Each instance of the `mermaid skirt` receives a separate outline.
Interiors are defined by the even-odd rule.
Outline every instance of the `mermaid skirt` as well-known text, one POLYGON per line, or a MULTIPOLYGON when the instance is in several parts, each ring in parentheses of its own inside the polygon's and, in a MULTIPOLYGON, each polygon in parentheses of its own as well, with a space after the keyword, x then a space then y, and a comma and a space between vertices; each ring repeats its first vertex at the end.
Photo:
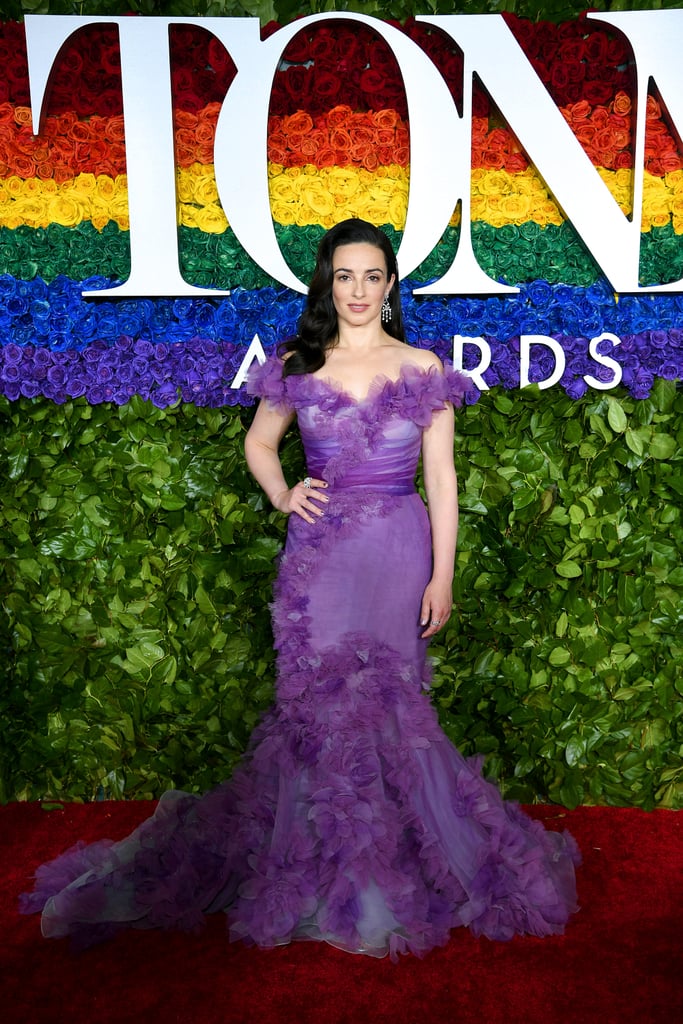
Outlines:
POLYGON ((267 948, 299 938, 324 940, 339 947, 378 956, 409 951, 419 955, 446 941, 452 927, 462 926, 493 939, 560 933, 576 905, 574 866, 580 858, 572 837, 546 831, 482 777, 480 759, 464 759, 443 733, 429 699, 425 644, 418 621, 421 596, 431 571, 427 514, 418 496, 340 491, 332 496, 325 518, 312 526, 292 520, 276 586, 273 619, 278 657, 277 701, 253 733, 248 751, 231 778, 202 797, 176 792, 165 793, 151 817, 123 841, 78 846, 37 870, 35 891, 23 898, 25 912, 41 911, 45 936, 71 935, 79 945, 95 942, 125 927, 197 927, 209 912, 225 911, 232 937, 267 948))

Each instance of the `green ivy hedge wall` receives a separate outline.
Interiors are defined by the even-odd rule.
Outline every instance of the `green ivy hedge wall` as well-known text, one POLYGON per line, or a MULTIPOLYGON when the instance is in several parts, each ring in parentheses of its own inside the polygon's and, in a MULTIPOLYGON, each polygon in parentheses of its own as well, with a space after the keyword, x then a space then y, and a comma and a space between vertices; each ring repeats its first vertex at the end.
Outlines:
MULTIPOLYGON (((0 800, 149 798, 172 786, 200 792, 227 776, 273 691, 274 662, 268 605, 285 519, 267 506, 244 467, 242 444, 251 409, 208 410, 187 405, 161 410, 136 398, 124 407, 0 400, 0 717, 0 800)), ((435 668, 433 694, 444 728, 465 753, 482 752, 507 796, 524 800, 678 807, 683 803, 683 522, 683 394, 673 383, 658 382, 649 400, 637 401, 620 390, 570 400, 557 390, 492 391, 458 414, 456 461, 461 484, 461 524, 452 621, 432 649, 435 668)), ((455 7, 439 2, 336 3, 128 0, 76 4, 63 0, 10 3, 4 17, 41 13, 258 14, 264 22, 335 7, 389 18, 455 7)), ((584 5, 481 0, 456 6, 465 13, 512 10, 524 17, 569 19, 584 5)), ((292 479, 303 470, 295 434, 283 446, 284 463, 292 479)), ((596 9, 623 9, 632 5, 617 0, 596 9)), ((643 2, 637 8, 677 5, 643 2)))
MULTIPOLYGON (((0 516, 5 640, 10 674, 0 693, 3 728, 1 799, 150 797, 173 785, 199 791, 225 777, 272 693, 273 669, 268 601, 285 519, 265 506, 243 466, 242 445, 251 410, 208 410, 185 405, 163 411, 136 398, 124 407, 89 406, 81 399, 60 407, 36 400, 1 404, 3 501, 0 516)), ((507 794, 528 801, 540 798, 573 806, 582 802, 678 806, 683 796, 681 751, 683 628, 683 395, 674 384, 659 381, 650 399, 641 402, 621 393, 593 394, 579 401, 538 391, 490 393, 459 413, 456 461, 461 483, 462 517, 452 622, 432 649, 435 664, 434 697, 446 731, 465 752, 481 751, 507 794)), ((299 445, 293 433, 282 449, 288 474, 301 473, 299 445)))

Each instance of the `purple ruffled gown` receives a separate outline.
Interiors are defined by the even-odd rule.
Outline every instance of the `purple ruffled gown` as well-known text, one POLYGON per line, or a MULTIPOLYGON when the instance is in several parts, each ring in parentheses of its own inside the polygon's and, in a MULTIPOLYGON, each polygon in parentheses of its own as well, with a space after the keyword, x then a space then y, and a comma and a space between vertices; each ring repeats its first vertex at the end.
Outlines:
POLYGON ((37 870, 35 892, 23 897, 24 912, 41 911, 44 936, 71 935, 78 944, 88 944, 125 927, 195 927, 207 912, 226 911, 231 937, 270 947, 298 938, 322 939, 341 948, 378 956, 408 951, 420 955, 447 940, 451 928, 462 925, 493 939, 560 933, 576 905, 574 866, 580 859, 572 837, 546 831, 481 777, 480 758, 465 760, 442 732, 427 692, 426 646, 418 622, 421 597, 431 571, 430 529, 426 510, 413 485, 423 430, 447 400, 460 404, 468 382, 459 374, 405 365, 398 381, 379 378, 363 402, 310 375, 281 378, 281 363, 273 358, 250 375, 250 390, 276 407, 295 409, 311 476, 328 481, 330 501, 324 516, 312 526, 292 515, 275 591, 273 620, 278 658, 277 701, 254 732, 247 752, 231 779, 201 797, 172 791, 163 795, 155 813, 125 840, 76 847, 37 870))

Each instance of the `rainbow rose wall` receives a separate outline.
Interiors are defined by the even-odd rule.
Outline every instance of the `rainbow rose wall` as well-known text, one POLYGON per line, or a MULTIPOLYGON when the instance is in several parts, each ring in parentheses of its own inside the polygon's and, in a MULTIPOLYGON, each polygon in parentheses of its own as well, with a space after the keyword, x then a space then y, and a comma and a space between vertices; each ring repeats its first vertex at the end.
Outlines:
MULTIPOLYGON (((170 786, 201 790, 226 776, 272 692, 273 663, 267 601, 284 524, 265 504, 244 468, 240 445, 254 409, 242 385, 247 368, 294 331, 304 295, 260 266, 243 231, 230 227, 230 208, 243 220, 239 197, 219 195, 220 161, 228 150, 236 181, 245 138, 220 113, 240 73, 226 46, 200 21, 169 26, 178 272, 193 294, 115 294, 131 273, 131 229, 119 35, 116 24, 89 24, 69 37, 53 66, 38 135, 34 135, 25 26, 9 20, 0 25, 0 407, 4 583, 0 631, 7 666, 0 711, 8 725, 0 769, 0 799, 156 796, 170 786)), ((682 452, 683 287, 683 161, 675 114, 683 95, 638 88, 638 60, 628 36, 599 17, 535 23, 509 14, 502 20, 624 219, 639 231, 638 287, 617 291, 478 76, 469 101, 468 194, 455 200, 436 242, 401 282, 408 338, 469 370, 478 389, 458 418, 456 448, 462 515, 453 620, 434 651, 434 699, 446 731, 464 752, 481 751, 507 796, 560 802, 679 806, 683 793, 680 752, 683 593, 682 452), (437 291, 466 242, 491 289, 467 294, 437 291)), ((295 279, 306 281, 323 231, 345 217, 360 216, 385 229, 398 250, 407 231, 417 122, 398 59, 371 17, 356 22, 310 18, 285 46, 272 77, 263 154, 273 239, 295 279)), ((458 112, 465 101, 467 57, 443 28, 413 19, 392 26, 433 63, 458 112)), ((292 475, 301 467, 298 447, 287 440, 283 457, 292 475)), ((284 30, 273 22, 260 28, 264 42, 284 30)))

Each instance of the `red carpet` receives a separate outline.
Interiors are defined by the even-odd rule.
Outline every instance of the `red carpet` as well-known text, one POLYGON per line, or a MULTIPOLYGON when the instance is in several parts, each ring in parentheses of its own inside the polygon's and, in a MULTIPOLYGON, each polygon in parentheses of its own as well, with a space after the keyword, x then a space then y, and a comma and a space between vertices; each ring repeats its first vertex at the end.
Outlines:
POLYGON ((404 956, 398 964, 344 953, 323 945, 305 942, 267 952, 226 942, 223 915, 213 916, 200 936, 132 931, 105 945, 74 956, 66 942, 41 939, 38 918, 18 916, 15 903, 35 867, 79 838, 122 837, 149 813, 149 804, 123 802, 69 807, 50 813, 31 803, 0 806, 0 921, 4 940, 0 973, 0 1014, 12 1024, 110 1024, 128 1022, 199 1024, 428 1024, 433 1021, 474 1024, 673 1024, 683 1018, 683 821, 677 812, 611 808, 579 808, 569 813, 553 807, 532 807, 531 813, 556 828, 569 828, 581 846, 585 862, 578 873, 581 908, 563 937, 547 939, 519 938, 502 945, 474 939, 464 930, 454 932, 450 943, 422 960, 404 956))

